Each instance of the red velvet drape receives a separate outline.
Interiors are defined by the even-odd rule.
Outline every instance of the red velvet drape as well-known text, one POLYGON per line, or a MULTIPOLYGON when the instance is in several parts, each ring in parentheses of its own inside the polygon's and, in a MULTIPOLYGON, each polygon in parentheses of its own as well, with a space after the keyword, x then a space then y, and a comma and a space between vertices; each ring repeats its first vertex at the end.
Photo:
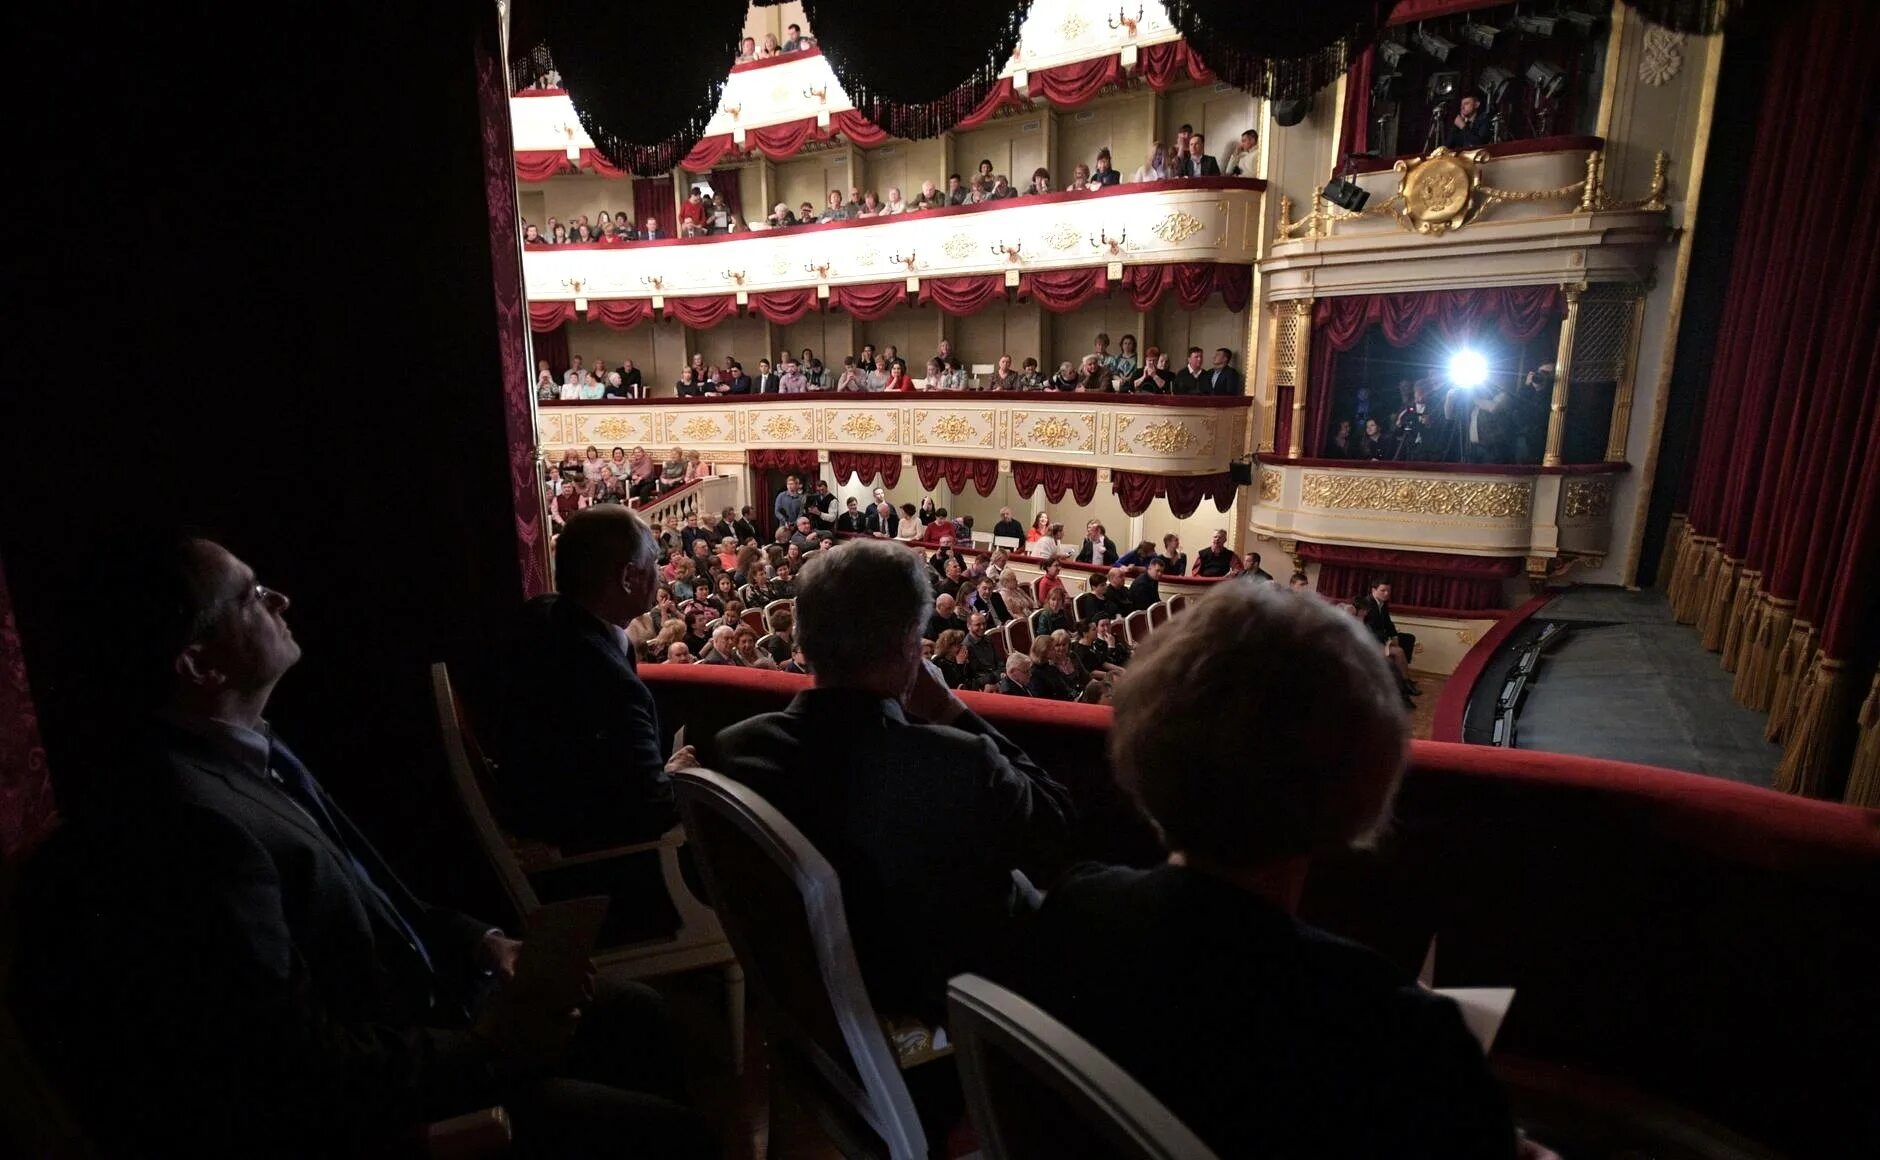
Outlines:
POLYGON ((1177 518, 1185 519, 1197 510, 1202 499, 1211 496, 1218 510, 1226 513, 1235 498, 1237 486, 1228 472, 1194 476, 1165 476, 1119 470, 1112 472, 1112 488, 1126 514, 1136 516, 1146 511, 1156 497, 1166 497, 1172 512, 1177 518))
POLYGON ((714 295, 698 297, 666 298, 664 302, 664 310, 667 317, 675 318, 687 326, 695 328, 708 328, 716 325, 732 315, 736 309, 735 295, 714 295))
POLYGON ((1350 154, 1367 151, 1370 133, 1371 94, 1376 58, 1375 46, 1367 46, 1348 69, 1338 151, 1334 159, 1334 172, 1340 171, 1350 154))
POLYGON ((932 490, 943 477, 953 495, 961 494, 969 481, 982 497, 991 495, 998 482, 997 460, 961 457, 915 455, 913 460, 923 489, 932 490))
MULTIPOLYGON (((1323 447, 1332 415, 1338 353, 1355 348, 1372 327, 1381 327, 1386 340, 1394 346, 1409 346, 1420 339, 1426 327, 1434 325, 1445 340, 1458 341, 1491 324, 1509 341, 1527 341, 1564 315, 1564 297, 1555 285, 1330 297, 1319 299, 1313 309, 1305 449, 1311 455, 1323 447)), ((1289 445, 1292 409, 1290 389, 1278 391, 1275 446, 1289 445)))
POLYGON ((597 321, 617 330, 629 329, 652 318, 652 307, 649 299, 612 299, 608 300, 589 300, 586 314, 589 321, 597 321))
POLYGON ((989 121, 1007 106, 1016 107, 1024 104, 1013 86, 1010 76, 999 78, 974 110, 959 121, 954 128, 956 132, 976 127, 989 121))
POLYGON ((739 179, 739 170, 735 168, 722 168, 711 171, 711 183, 715 193, 723 196, 730 215, 741 223, 744 222, 739 179))
MULTIPOLYGON (((563 325, 549 330, 534 332, 532 342, 534 358, 538 361, 546 360, 558 383, 571 364, 568 331, 563 325)), ((532 386, 535 375, 532 367, 529 378, 532 386)))
POLYGON ((1185 38, 1141 47, 1138 52, 1137 75, 1155 91, 1161 92, 1190 80, 1201 83, 1211 82, 1215 77, 1185 38))
POLYGON ((767 291, 754 293, 749 296, 750 310, 776 325, 787 325, 797 321, 816 309, 818 300, 815 288, 807 287, 790 290, 767 291))
POLYGON ((544 182, 555 174, 572 169, 574 165, 563 150, 531 150, 515 152, 516 177, 523 182, 544 182))
POLYGON ((988 274, 932 278, 921 280, 917 301, 921 306, 932 302, 949 315, 958 316, 972 315, 1004 297, 1004 277, 999 274, 988 274))
POLYGON ((663 238, 676 237, 676 211, 672 179, 668 177, 635 179, 631 184, 634 204, 634 226, 641 228, 649 217, 654 219, 663 238))
POLYGON ((529 303, 529 317, 530 329, 538 333, 543 333, 556 330, 575 319, 576 311, 572 301, 541 301, 529 303))
POLYGON ((830 467, 839 485, 852 477, 865 484, 879 476, 885 489, 898 485, 902 466, 899 454, 831 451, 829 458, 830 467))
POLYGON ((1068 491, 1079 505, 1087 505, 1095 495, 1096 483, 1096 469, 1015 461, 1012 465, 1012 477, 1020 495, 1030 496, 1042 486, 1048 502, 1059 503, 1068 491))
POLYGON ((1036 300, 1046 309, 1061 312, 1074 310, 1108 290, 1107 270, 1102 266, 1021 273, 1017 295, 1020 301, 1036 300))
POLYGON ((746 148, 757 150, 774 160, 795 156, 811 140, 827 137, 826 131, 819 130, 815 117, 755 128, 746 132, 746 148))
POLYGON ((1393 604, 1439 614, 1469 615, 1504 610, 1503 581, 1519 574, 1522 562, 1516 558, 1375 549, 1301 542, 1298 554, 1321 565, 1315 590, 1329 598, 1354 601, 1366 593, 1374 582, 1381 580, 1391 583, 1393 604))
POLYGON ((831 115, 831 132, 842 135, 858 147, 872 148, 888 140, 889 134, 876 125, 858 110, 849 109, 831 115))
POLYGON ((813 479, 819 468, 817 454, 815 450, 752 448, 747 451, 747 463, 754 471, 774 471, 796 473, 813 479))
POLYGON ((881 318, 905 299, 905 281, 831 287, 828 302, 829 308, 842 309, 859 320, 870 321, 881 318))
POLYGON ((1122 284, 1134 308, 1140 311, 1152 310, 1165 293, 1172 291, 1184 309, 1197 309, 1215 292, 1221 293, 1228 309, 1236 313, 1245 309, 1251 293, 1251 265, 1192 262, 1170 263, 1153 263, 1131 266, 1125 270, 1122 284))
POLYGON ((39 731, 36 709, 27 678, 26 666, 3 569, 0 569, 0 859, 17 867, 20 858, 49 833, 58 819, 39 731))
POLYGON ((704 173, 712 170, 718 161, 733 150, 733 137, 729 133, 709 135, 700 139, 680 162, 680 168, 690 173, 704 173))
POLYGON ((1034 98, 1042 96, 1053 106, 1060 109, 1073 108, 1086 103, 1098 96, 1105 87, 1121 85, 1125 78, 1119 54, 1042 69, 1029 74, 1029 92, 1034 98))

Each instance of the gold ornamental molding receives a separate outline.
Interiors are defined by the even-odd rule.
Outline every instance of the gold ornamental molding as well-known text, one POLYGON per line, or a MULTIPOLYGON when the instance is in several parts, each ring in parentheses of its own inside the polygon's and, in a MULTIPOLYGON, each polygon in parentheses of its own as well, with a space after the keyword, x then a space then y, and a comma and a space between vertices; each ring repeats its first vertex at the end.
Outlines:
POLYGON ((1613 490, 1611 481, 1604 479, 1569 479, 1564 487, 1563 514, 1568 520, 1606 520, 1610 514, 1613 490))
POLYGON ((1258 473, 1259 500, 1263 503, 1277 503, 1280 499, 1283 477, 1279 471, 1263 467, 1258 473))
POLYGON ((1178 244, 1205 228, 1204 223, 1193 215, 1180 211, 1176 211, 1156 221, 1151 227, 1151 232, 1164 241, 1173 244, 1178 244))
POLYGON ((1354 476, 1306 473, 1302 482, 1302 504, 1316 508, 1468 517, 1482 519, 1527 519, 1532 508, 1533 488, 1529 482, 1458 481, 1392 476, 1354 476))
POLYGON ((1008 445, 1015 449, 1038 447, 1053 449, 1063 449, 1074 444, 1082 451, 1095 451, 1095 415, 1083 414, 1074 417, 1081 420, 1082 429, 1064 416, 1048 415, 1025 424, 1033 417, 1027 411, 1015 411, 1010 414, 1011 432, 1008 445))
POLYGON ((874 440, 883 434, 883 427, 872 415, 858 413, 850 415, 840 426, 838 430, 858 441, 874 440))
POLYGON ((1165 420, 1147 425, 1133 440, 1136 445, 1166 454, 1177 454, 1185 452, 1194 442, 1194 437, 1185 425, 1174 420, 1165 420))

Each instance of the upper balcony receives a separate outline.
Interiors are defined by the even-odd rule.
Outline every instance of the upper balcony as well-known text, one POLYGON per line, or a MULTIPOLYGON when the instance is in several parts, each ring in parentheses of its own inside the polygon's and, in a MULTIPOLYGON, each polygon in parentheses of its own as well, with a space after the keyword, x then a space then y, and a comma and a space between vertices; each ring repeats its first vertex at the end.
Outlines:
POLYGON ((1039 195, 981 204, 775 230, 649 242, 531 247, 524 251, 525 286, 537 329, 549 329, 602 299, 616 302, 598 315, 616 327, 650 318, 653 310, 678 308, 688 325, 708 325, 744 305, 778 322, 789 322, 821 303, 869 318, 899 301, 926 301, 937 290, 944 310, 969 313, 1011 288, 1054 309, 1067 309, 1121 282, 1142 310, 1171 288, 1191 307, 1218 289, 1234 312, 1245 308, 1257 244, 1264 182, 1257 179, 1211 178, 1113 186, 1096 192, 1039 195), (1041 275, 1081 269, 1091 274, 1073 286, 1041 275))

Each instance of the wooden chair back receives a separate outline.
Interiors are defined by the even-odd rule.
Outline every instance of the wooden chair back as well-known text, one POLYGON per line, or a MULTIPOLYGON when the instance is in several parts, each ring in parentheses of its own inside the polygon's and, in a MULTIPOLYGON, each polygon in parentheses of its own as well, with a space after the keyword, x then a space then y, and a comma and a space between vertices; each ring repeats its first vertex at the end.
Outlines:
POLYGON ((1029 653, 1034 637, 1032 626, 1028 619, 1018 619, 1010 622, 1005 626, 1009 652, 1018 652, 1029 653))
POLYGON ((949 1021, 963 1085, 982 1155, 987 1160, 1029 1160, 1034 1157, 1074 1156, 1084 1160, 1213 1160, 1215 1154, 1150 1092, 1095 1047, 1029 1001, 976 975, 960 975, 949 982, 949 1021))
POLYGON ((1152 626, 1149 611, 1142 609, 1131 611, 1125 618, 1124 625, 1128 645, 1132 648, 1139 647, 1149 633, 1152 626))
POLYGON ((1169 604, 1162 600, 1151 606, 1148 611, 1150 615, 1150 626, 1152 630, 1161 628, 1167 623, 1171 615, 1169 604))

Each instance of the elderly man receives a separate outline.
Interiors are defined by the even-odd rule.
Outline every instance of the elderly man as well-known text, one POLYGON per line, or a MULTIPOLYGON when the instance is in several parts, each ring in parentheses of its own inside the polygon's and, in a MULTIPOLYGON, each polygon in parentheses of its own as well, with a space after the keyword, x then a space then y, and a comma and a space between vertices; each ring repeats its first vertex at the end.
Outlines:
POLYGON ((691 664, 694 660, 690 649, 684 641, 674 641, 668 645, 664 659, 667 664, 691 664))
POLYGON ((1209 578, 1226 577, 1232 572, 1237 561, 1235 554, 1226 546, 1227 532, 1223 529, 1217 529, 1212 535, 1209 546, 1202 548, 1196 555, 1193 572, 1196 577, 1209 578))
POLYGON ((1408 726, 1385 664, 1356 621, 1323 604, 1263 585, 1220 590, 1151 636, 1115 693, 1112 756, 1117 776, 1156 821, 1170 851, 1165 865, 1145 870, 1085 865, 1052 891, 1013 961, 1015 986, 1139 1080, 1220 1156, 1314 1155, 1428 1157, 1537 1157, 1547 1152, 1518 1142, 1507 1106, 1454 1003, 1420 988, 1412 975, 1365 948, 1310 927, 1293 916, 1310 860, 1369 840, 1386 822, 1408 752, 1408 726), (1281 745, 1259 760, 1197 763, 1186 742, 1226 717, 1281 745), (1251 1113, 1244 1099, 1250 1089, 1262 1092, 1261 1108, 1251 1113))
POLYGON ((1068 792, 946 688, 936 667, 922 659, 921 629, 927 606, 925 568, 918 556, 895 544, 858 540, 808 563, 796 601, 798 639, 816 682, 786 709, 732 725, 715 738, 720 770, 765 796, 831 860, 840 878, 860 966, 877 1011, 935 1017, 943 1013, 946 979, 963 970, 983 969, 999 958, 1030 895, 1023 876, 1047 888, 1061 870, 1072 810, 1068 792))
POLYGON ((712 630, 710 638, 710 645, 696 663, 704 665, 739 665, 735 645, 736 628, 728 625, 720 625, 712 630))
POLYGON ((1008 507, 1001 507, 999 514, 999 520, 995 523, 992 533, 995 538, 1008 538, 1023 542, 1025 538, 1026 527, 1015 519, 1013 511, 1008 507))
MULTIPOLYGON (((60 787, 64 825, 30 865, 17 914, 23 926, 16 1007, 50 1071, 84 1115, 86 1133, 104 1155, 382 1155, 408 1150, 421 1123, 503 1103, 513 1117, 517 1148, 527 1154, 601 1155, 628 1138, 654 1155, 711 1155, 710 1140, 674 1100, 677 1059, 669 1058, 658 998, 642 987, 608 988, 584 1004, 581 966, 543 974, 532 994, 510 986, 523 947, 490 924, 416 898, 265 716, 277 684, 302 656, 286 618, 290 601, 217 543, 187 537, 150 545, 114 544, 112 562, 138 580, 114 601, 111 676, 130 686, 112 714, 131 729, 115 759, 60 787), (100 953, 113 946, 135 954, 133 971, 119 955, 100 953)), ((604 597, 585 583, 605 567, 618 582, 651 573, 644 528, 619 555, 605 533, 633 514, 617 505, 579 512, 558 547, 561 582, 575 587, 596 633, 619 633, 586 606, 623 611, 627 598, 604 597)), ((594 763, 582 771, 595 782, 618 787, 615 767, 594 763)), ((351 784, 397 776, 394 770, 355 770, 351 784)))
POLYGON ((1028 654, 1013 652, 1006 658, 1003 675, 998 682, 997 693, 1013 696, 1032 697, 1030 687, 1033 667, 1033 663, 1028 654))
POLYGON ((815 532, 811 516, 805 513, 796 519, 793 530, 788 539, 788 543, 795 546, 801 550, 808 550, 815 542, 815 532))
POLYGON ((1114 567, 1106 574, 1106 582, 1101 591, 1102 614, 1107 618, 1121 618, 1134 609, 1130 594, 1130 583, 1127 570, 1122 567, 1114 567))
POLYGON ((965 632, 968 628, 967 621, 959 616, 955 597, 944 592, 934 598, 933 613, 927 618, 922 637, 927 640, 937 640, 941 633, 951 630, 965 632))

